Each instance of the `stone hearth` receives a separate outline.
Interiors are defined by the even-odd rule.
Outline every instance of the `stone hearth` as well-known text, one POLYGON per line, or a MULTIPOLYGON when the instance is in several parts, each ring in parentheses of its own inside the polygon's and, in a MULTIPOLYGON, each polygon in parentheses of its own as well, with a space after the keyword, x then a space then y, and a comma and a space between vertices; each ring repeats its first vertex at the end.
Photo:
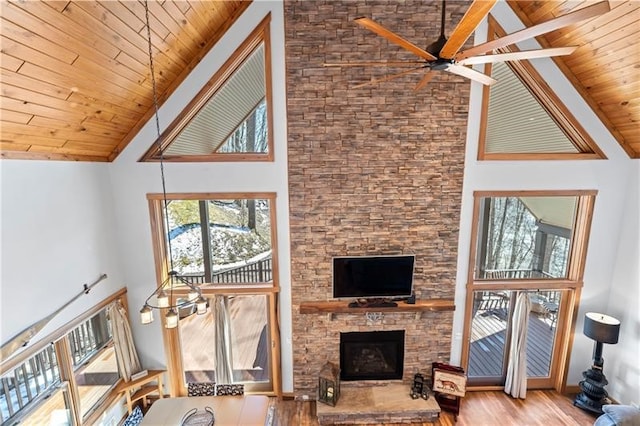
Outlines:
POLYGON ((428 400, 420 399, 413 399, 409 396, 410 386, 401 384, 390 384, 385 386, 357 387, 345 386, 343 382, 341 389, 341 394, 336 407, 317 402, 317 416, 320 425, 361 424, 377 423, 382 424, 420 422, 434 422, 439 416, 441 410, 432 395, 428 400))

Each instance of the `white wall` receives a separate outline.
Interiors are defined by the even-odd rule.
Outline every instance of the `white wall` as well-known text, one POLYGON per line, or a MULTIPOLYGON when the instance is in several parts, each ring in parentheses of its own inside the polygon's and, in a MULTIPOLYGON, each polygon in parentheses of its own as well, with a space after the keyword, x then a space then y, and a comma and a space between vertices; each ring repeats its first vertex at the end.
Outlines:
MULTIPOLYGON (((629 269, 637 266, 639 238, 629 238, 619 244, 620 235, 628 231, 622 228, 624 209, 630 209, 628 198, 637 200, 638 185, 628 186, 629 179, 637 179, 637 160, 630 160, 610 134, 573 88, 571 84, 549 59, 539 59, 531 62, 607 156, 608 160, 550 161, 477 161, 477 156, 481 103, 481 86, 473 82, 470 101, 470 109, 460 230, 457 284, 456 291, 456 306, 463 307, 465 300, 465 288, 469 261, 473 199, 473 190, 520 190, 589 189, 598 191, 595 206, 586 263, 584 284, 568 377, 568 385, 576 385, 582 379, 581 372, 591 365, 592 346, 593 342, 582 334, 582 319, 585 312, 594 311, 613 314, 608 303, 610 291, 624 291, 635 286, 637 296, 638 277, 637 268, 635 273, 635 282, 622 283, 622 278, 614 282, 614 274, 621 263, 629 269), (626 247, 622 254, 621 243, 626 247)), ((511 9, 504 2, 498 2, 491 12, 509 34, 521 28, 511 9)), ((455 312, 451 359, 455 363, 460 362, 464 310, 460 308, 455 312)), ((637 297, 634 306, 619 307, 620 314, 629 315, 636 319, 635 343, 637 349, 637 297)), ((486 38, 486 24, 477 31, 477 43, 486 38)), ((611 386, 612 396, 617 399, 625 399, 624 395, 616 393, 619 388, 611 386)), ((534 43, 528 43, 520 48, 534 48, 539 47, 534 43)), ((625 220, 628 227, 637 216, 625 220)), ((639 385, 636 378, 635 391, 637 395, 639 385)), ((605 375, 610 364, 605 363, 605 375)), ((626 355, 637 356, 638 351, 626 355)), ((612 349, 607 347, 605 355, 612 349)), ((637 379, 638 370, 633 373, 637 379)))
MULTIPOLYGON (((289 214, 287 182, 286 117, 283 11, 281 2, 254 2, 160 109, 160 122, 161 132, 173 120, 265 16, 271 11, 271 33, 273 88, 275 161, 268 163, 245 162, 231 163, 165 163, 167 192, 277 192, 276 210, 277 216, 279 267, 281 291, 280 300, 280 322, 282 345, 283 390, 290 393, 293 389, 291 322, 289 214)), ((150 121, 139 133, 112 165, 110 170, 117 224, 115 229, 120 247, 126 247, 126 256, 122 259, 123 271, 127 284, 131 312, 136 313, 156 286, 147 193, 161 193, 160 169, 158 163, 138 163, 137 161, 156 139, 155 122, 150 121)), ((143 327, 133 314, 132 328, 142 363, 147 368, 160 367, 166 364, 161 332, 161 322, 157 320, 143 327)))
POLYGON ((107 278, 67 308, 33 339, 31 343, 55 330, 124 286, 118 262, 113 230, 113 211, 110 199, 111 192, 107 164, 48 161, 3 160, 0 164, 1 235, 0 244, 0 277, 0 342, 4 343, 27 327, 51 313, 83 290, 83 284, 91 284, 104 272, 107 278))
POLYGON ((604 345, 603 354, 605 359, 604 370, 609 382, 609 393, 622 403, 632 403, 640 404, 640 367, 637 362, 640 354, 640 249, 639 245, 640 237, 640 162, 636 159, 627 180, 628 187, 626 199, 623 208, 620 233, 617 237, 619 242, 614 254, 615 260, 613 274, 606 312, 621 321, 619 341, 617 345, 604 345))

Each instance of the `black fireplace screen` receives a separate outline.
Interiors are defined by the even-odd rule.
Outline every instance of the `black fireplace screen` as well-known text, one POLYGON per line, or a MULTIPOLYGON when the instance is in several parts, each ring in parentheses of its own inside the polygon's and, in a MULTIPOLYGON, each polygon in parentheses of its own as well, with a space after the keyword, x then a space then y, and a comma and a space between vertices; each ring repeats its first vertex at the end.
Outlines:
POLYGON ((395 331, 353 332, 340 334, 340 358, 341 380, 349 381, 358 380, 381 380, 402 379, 403 373, 405 330, 395 331))

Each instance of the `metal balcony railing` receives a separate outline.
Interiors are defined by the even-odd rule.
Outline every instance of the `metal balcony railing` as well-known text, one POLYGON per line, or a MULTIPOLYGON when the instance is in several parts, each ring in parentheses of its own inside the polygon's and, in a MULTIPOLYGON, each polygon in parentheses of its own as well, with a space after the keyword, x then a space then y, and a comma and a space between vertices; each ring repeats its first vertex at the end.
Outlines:
POLYGON ((558 278, 547 272, 543 271, 537 271, 529 269, 497 269, 495 270, 486 270, 481 272, 481 279, 515 279, 538 278, 558 278))
POLYGON ((0 424, 4 424, 8 420, 16 415, 32 401, 59 385, 61 381, 58 365, 54 348, 50 345, 21 364, 4 374, 0 379, 1 384, 0 393, 0 424))
POLYGON ((74 362, 74 366, 79 366, 94 355, 109 342, 112 336, 109 323, 106 314, 106 309, 102 311, 80 325, 74 329, 68 334, 71 352, 74 362))
POLYGON ((213 284, 232 283, 253 283, 270 282, 273 278, 273 271, 272 258, 269 257, 258 261, 216 272, 213 273, 210 281, 207 282, 205 274, 191 274, 179 275, 180 278, 185 280, 192 284, 202 284, 209 282, 213 284))

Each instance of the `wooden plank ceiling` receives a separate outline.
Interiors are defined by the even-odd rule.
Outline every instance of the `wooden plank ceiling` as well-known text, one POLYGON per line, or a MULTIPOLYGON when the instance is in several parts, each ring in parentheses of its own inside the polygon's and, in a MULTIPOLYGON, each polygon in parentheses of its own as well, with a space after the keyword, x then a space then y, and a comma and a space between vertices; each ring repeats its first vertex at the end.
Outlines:
MULTIPOLYGON (((3 158, 14 158, 95 161, 112 161, 125 147, 154 112, 144 5, 141 1, 0 1, 1 90, 0 105, 1 143, 0 154, 3 158)), ((148 1, 156 80, 160 102, 164 101, 246 8, 251 2, 235 1, 148 1)))
MULTIPOLYGON (((0 64, 1 70, 0 123, 1 127, 0 158, 13 158, 90 161, 113 161, 153 113, 153 99, 148 62, 148 52, 143 3, 139 1, 0 1, 0 64)), ((630 156, 640 159, 640 1, 610 1, 612 10, 604 15, 548 34, 538 40, 545 46, 580 45, 579 49, 570 56, 555 60, 630 156)), ((154 60, 160 102, 165 100, 248 6, 247 1, 166 1, 149 1, 154 60)), ((541 1, 508 1, 526 25, 535 24, 584 6, 594 0, 578 1, 553 0, 541 1)))

